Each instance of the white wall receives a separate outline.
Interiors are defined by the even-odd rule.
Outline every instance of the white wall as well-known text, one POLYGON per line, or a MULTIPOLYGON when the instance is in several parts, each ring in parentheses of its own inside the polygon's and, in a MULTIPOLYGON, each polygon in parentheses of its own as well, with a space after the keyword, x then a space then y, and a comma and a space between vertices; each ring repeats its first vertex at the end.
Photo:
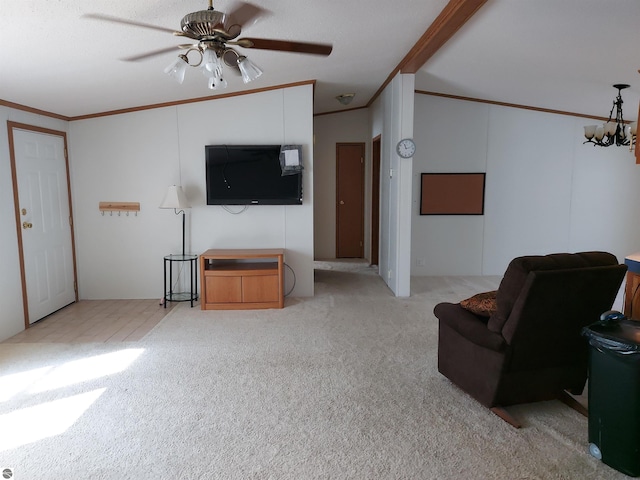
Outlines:
POLYGON ((399 139, 413 137, 414 109, 414 75, 405 75, 399 74, 392 80, 372 106, 371 119, 371 138, 381 135, 381 165, 380 252, 379 271, 382 278, 397 296, 409 296, 410 292, 411 224, 412 220, 412 159, 400 159, 394 149, 399 139))
POLYGON ((4 125, 3 133, 0 137, 0 221, 3 226, 0 230, 0 298, 0 341, 10 337, 24 330, 24 317, 21 281, 15 213, 14 195, 6 122, 10 121, 66 132, 68 126, 67 122, 6 107, 0 105, 0 122, 4 125))
MULTIPOLYGON (((163 256, 181 251, 181 218, 172 211, 158 209, 168 185, 181 183, 192 205, 187 214, 187 250, 198 254, 210 248, 286 248, 285 262, 295 271, 296 283, 292 296, 313 296, 313 206, 312 85, 305 85, 254 94, 71 122, 70 128, 71 160, 80 295, 81 299, 126 298, 160 298, 163 294, 163 256), (252 206, 242 214, 232 215, 219 206, 207 206, 205 198, 204 145, 225 144, 302 144, 304 161, 303 206, 252 206), (140 201, 141 210, 138 216, 102 216, 98 210, 99 201, 140 201)), ((285 290, 289 290, 294 281, 286 271, 285 290)))
POLYGON ((336 255, 336 143, 365 143, 365 247, 364 256, 370 260, 371 216, 371 142, 368 109, 359 109, 350 111, 314 117, 314 182, 315 186, 314 203, 314 251, 316 259, 334 259, 336 255))
MULTIPOLYGON (((640 250, 640 224, 634 220, 640 197, 640 169, 627 149, 614 147, 608 149, 582 145, 582 126, 590 121, 584 119, 424 95, 413 96, 413 76, 398 75, 370 109, 316 118, 316 145, 313 149, 312 87, 308 85, 244 96, 72 122, 65 122, 0 106, 0 118, 68 132, 80 298, 159 298, 162 294, 162 256, 181 249, 181 217, 157 208, 169 184, 182 183, 193 206, 187 216, 187 250, 199 253, 209 248, 284 247, 298 278, 293 296, 313 295, 314 215, 318 258, 335 257, 335 141, 365 141, 370 159, 370 139, 381 134, 381 275, 398 296, 409 295, 409 272, 414 275, 501 275, 513 256, 561 251, 607 250, 619 258, 640 250), (204 177, 204 145, 218 143, 297 143, 305 145, 304 205, 252 207, 242 215, 231 215, 218 206, 205 206, 204 177), (420 172, 467 172, 487 172, 485 216, 419 216, 420 172), (138 216, 100 216, 99 201, 140 201, 142 210, 138 216), (414 160, 400 160, 394 152, 398 139, 414 136, 418 147, 414 160), (323 199, 314 213, 314 196, 323 199), (361 127, 368 115, 369 132, 361 127), (321 165, 314 166, 314 149, 321 165)), ((24 325, 7 136, 0 136, 0 217, 9 228, 0 229, 0 298, 4 305, 0 319, 0 340, 22 331, 24 325)))
POLYGON ((415 137, 418 144, 423 146, 414 158, 413 222, 411 263, 413 275, 501 275, 513 256, 593 250, 611 251, 622 262, 626 255, 640 250, 640 228, 635 220, 640 199, 640 167, 626 147, 601 148, 583 144, 582 126, 592 122, 580 118, 425 95, 416 95, 415 120, 415 137), (419 216, 419 178, 421 172, 486 172, 485 214, 481 216, 419 216))

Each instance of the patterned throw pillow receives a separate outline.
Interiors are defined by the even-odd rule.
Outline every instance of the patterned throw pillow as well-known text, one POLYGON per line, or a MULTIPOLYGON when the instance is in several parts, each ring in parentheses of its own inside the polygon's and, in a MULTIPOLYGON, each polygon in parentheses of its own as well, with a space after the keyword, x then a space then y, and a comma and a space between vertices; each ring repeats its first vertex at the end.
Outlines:
POLYGON ((477 315, 489 317, 496 312, 497 308, 496 298, 497 290, 486 292, 477 294, 467 299, 461 301, 460 304, 463 308, 477 315))

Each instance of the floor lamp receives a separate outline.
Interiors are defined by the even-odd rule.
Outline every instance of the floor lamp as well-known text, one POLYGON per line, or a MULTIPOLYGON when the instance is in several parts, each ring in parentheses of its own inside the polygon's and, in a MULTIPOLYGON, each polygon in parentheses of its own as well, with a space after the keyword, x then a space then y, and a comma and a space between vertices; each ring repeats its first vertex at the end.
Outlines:
POLYGON ((159 208, 174 209, 175 215, 182 213, 182 255, 185 256, 185 209, 190 207, 188 200, 181 186, 170 185, 164 199, 159 208))

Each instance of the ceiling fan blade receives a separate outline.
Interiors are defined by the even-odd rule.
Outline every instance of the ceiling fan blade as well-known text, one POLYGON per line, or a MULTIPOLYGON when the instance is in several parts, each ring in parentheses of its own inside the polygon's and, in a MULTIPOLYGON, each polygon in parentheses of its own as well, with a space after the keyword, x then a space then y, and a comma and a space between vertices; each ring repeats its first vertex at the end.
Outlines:
POLYGON ((137 61, 141 60, 166 53, 174 51, 178 48, 184 48, 181 46, 171 46, 173 47, 168 47, 141 54, 131 56, 120 59, 126 61, 137 61))
POLYGON ((285 40, 260 39, 254 38, 243 38, 233 42, 228 42, 244 48, 252 48, 268 50, 274 50, 327 56, 332 52, 332 45, 328 44, 322 44, 302 42, 297 42, 285 40))
POLYGON ((183 36, 183 33, 168 28, 146 23, 134 21, 108 15, 98 14, 86 14, 81 17, 87 18, 115 23, 123 24, 151 29, 173 34, 183 36))
POLYGON ((253 24, 259 17, 269 13, 269 11, 255 5, 244 2, 238 2, 230 13, 226 15, 227 21, 227 25, 226 29, 233 38, 237 37, 240 33, 243 27, 253 24))

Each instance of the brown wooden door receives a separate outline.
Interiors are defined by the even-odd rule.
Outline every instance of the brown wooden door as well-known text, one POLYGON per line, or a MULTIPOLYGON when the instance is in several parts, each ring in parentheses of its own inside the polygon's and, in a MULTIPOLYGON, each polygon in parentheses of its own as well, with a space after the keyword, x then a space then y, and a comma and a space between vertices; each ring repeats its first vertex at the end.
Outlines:
POLYGON ((363 258, 364 252, 364 160, 365 148, 364 143, 338 143, 336 149, 336 258, 363 258))
POLYGON ((379 230, 380 200, 380 167, 381 145, 381 137, 379 136, 373 139, 372 148, 372 184, 371 207, 371 265, 378 265, 379 261, 379 240, 380 234, 379 230))

